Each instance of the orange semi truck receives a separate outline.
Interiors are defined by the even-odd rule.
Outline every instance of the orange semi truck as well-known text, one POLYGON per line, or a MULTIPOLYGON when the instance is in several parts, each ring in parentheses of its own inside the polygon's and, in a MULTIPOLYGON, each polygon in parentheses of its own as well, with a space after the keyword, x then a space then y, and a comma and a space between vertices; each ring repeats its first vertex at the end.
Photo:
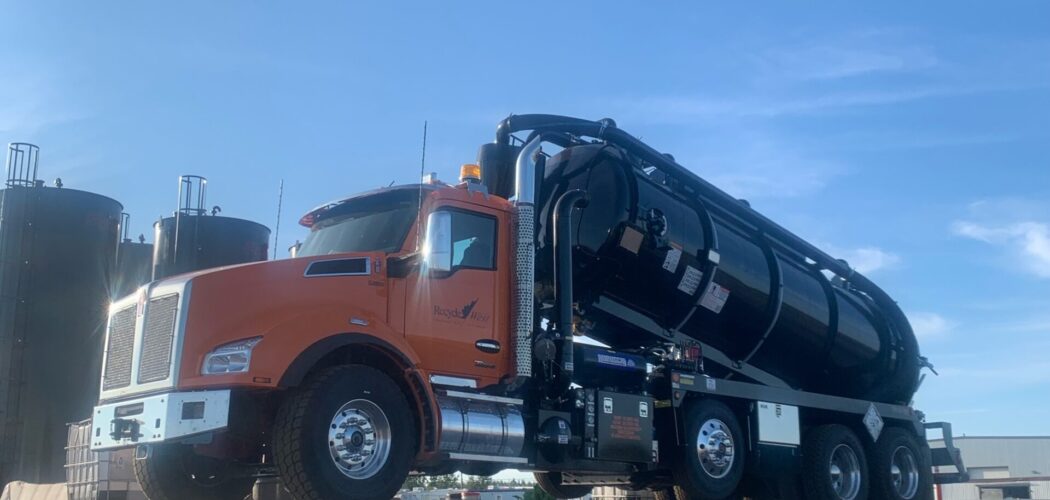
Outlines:
POLYGON ((927 364, 904 315, 886 293, 854 270, 782 228, 622 130, 611 120, 592 121, 549 115, 507 117, 455 186, 435 180, 372 191, 320 206, 300 220, 311 231, 294 258, 207 270, 156 281, 111 305, 99 400, 93 416, 93 450, 136 447, 135 471, 150 499, 243 499, 256 478, 276 475, 295 499, 380 499, 393 497, 409 474, 491 474, 506 468, 535 471, 538 484, 555 498, 579 498, 597 484, 651 489, 661 498, 923 499, 931 496, 932 484, 966 480, 966 471, 946 423, 929 423, 909 404, 927 364), (931 450, 924 436, 928 428, 939 428, 947 446, 931 450))

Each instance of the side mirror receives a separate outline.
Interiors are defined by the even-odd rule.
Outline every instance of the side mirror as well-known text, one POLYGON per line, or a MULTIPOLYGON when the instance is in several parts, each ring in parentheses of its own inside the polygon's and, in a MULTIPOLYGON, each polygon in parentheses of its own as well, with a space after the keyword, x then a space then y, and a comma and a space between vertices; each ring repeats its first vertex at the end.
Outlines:
POLYGON ((446 211, 437 211, 431 213, 428 218, 425 243, 423 249, 424 261, 424 270, 449 272, 452 268, 452 244, 451 240, 452 226, 451 213, 446 211))

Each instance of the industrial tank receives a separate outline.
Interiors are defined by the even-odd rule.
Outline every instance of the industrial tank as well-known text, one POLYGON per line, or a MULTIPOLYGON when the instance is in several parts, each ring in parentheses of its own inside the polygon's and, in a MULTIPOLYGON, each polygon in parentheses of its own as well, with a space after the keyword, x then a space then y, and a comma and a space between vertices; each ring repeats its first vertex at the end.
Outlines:
POLYGON ((121 238, 117 251, 116 270, 112 280, 111 295, 114 299, 126 296, 134 292, 138 287, 151 281, 153 265, 153 245, 146 243, 143 235, 139 235, 138 241, 133 241, 129 236, 129 230, 130 216, 123 212, 120 226, 121 238))
POLYGON ((207 180, 200 176, 180 176, 180 208, 170 217, 162 218, 154 224, 153 280, 174 275, 208 268, 267 260, 270 230, 265 226, 249 220, 219 216, 219 207, 213 207, 209 213, 205 208, 207 180))
POLYGON ((64 481, 66 424, 87 417, 96 401, 99 367, 110 293, 110 278, 115 262, 121 204, 105 196, 71 189, 45 186, 36 179, 36 146, 14 143, 8 148, 8 182, 0 194, 0 485, 13 480, 47 483, 64 481))
POLYGON ((599 143, 569 146, 547 161, 537 205, 540 290, 553 291, 551 215, 555 201, 568 190, 582 189, 590 194, 590 204, 574 215, 574 295, 580 315, 578 330, 615 348, 626 349, 653 346, 684 335, 703 343, 710 373, 721 376, 834 395, 897 403, 909 401, 916 388, 920 357, 915 339, 900 310, 878 305, 869 295, 859 292, 840 278, 830 279, 804 254, 777 249, 763 231, 715 205, 659 170, 645 167, 618 146, 599 143))

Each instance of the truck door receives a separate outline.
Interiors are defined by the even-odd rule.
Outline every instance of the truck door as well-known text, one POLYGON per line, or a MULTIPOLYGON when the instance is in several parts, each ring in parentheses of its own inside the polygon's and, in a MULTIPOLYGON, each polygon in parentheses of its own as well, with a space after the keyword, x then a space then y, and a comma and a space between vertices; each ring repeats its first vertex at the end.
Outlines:
POLYGON ((501 317, 506 314, 498 300, 497 285, 501 280, 497 271, 498 216, 481 208, 471 209, 448 206, 435 209, 428 218, 424 263, 409 281, 407 288, 405 336, 420 357, 421 367, 429 373, 434 382, 467 387, 480 387, 497 381, 502 349, 507 348, 495 342, 495 332, 501 317))

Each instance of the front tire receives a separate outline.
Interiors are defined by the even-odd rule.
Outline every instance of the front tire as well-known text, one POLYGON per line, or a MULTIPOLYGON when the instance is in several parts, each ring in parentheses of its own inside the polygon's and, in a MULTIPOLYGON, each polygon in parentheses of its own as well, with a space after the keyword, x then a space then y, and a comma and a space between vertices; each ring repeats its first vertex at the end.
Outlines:
POLYGON ((150 446, 145 458, 135 458, 133 467, 136 477, 146 496, 151 500, 185 500, 189 499, 210 500, 242 499, 251 493, 254 480, 244 467, 231 460, 226 460, 196 455, 193 451, 192 446, 172 444, 150 446))
POLYGON ((833 424, 815 427, 807 433, 803 441, 803 473, 802 478, 805 492, 808 498, 815 500, 864 500, 868 499, 869 477, 865 451, 856 435, 848 428, 842 425, 833 424))
POLYGON ((406 480, 417 446, 417 433, 409 405, 397 384, 383 373, 364 365, 347 365, 330 368, 319 373, 281 405, 275 424, 274 437, 275 462, 283 483, 296 499, 305 500, 392 498, 406 480))
POLYGON ((534 475, 537 485, 547 494, 557 499, 574 499, 583 497, 591 493, 593 489, 591 486, 581 485, 570 485, 562 484, 562 474, 559 472, 536 472, 534 475))
POLYGON ((888 427, 883 432, 873 448, 871 470, 873 497, 890 500, 926 500, 932 495, 932 469, 927 459, 928 451, 921 446, 914 435, 900 428, 888 427))
POLYGON ((746 445, 742 431, 735 414, 723 403, 708 398, 696 401, 687 408, 685 419, 685 446, 680 458, 672 464, 676 494, 679 500, 703 499, 718 500, 729 498, 737 488, 743 475, 746 445))

